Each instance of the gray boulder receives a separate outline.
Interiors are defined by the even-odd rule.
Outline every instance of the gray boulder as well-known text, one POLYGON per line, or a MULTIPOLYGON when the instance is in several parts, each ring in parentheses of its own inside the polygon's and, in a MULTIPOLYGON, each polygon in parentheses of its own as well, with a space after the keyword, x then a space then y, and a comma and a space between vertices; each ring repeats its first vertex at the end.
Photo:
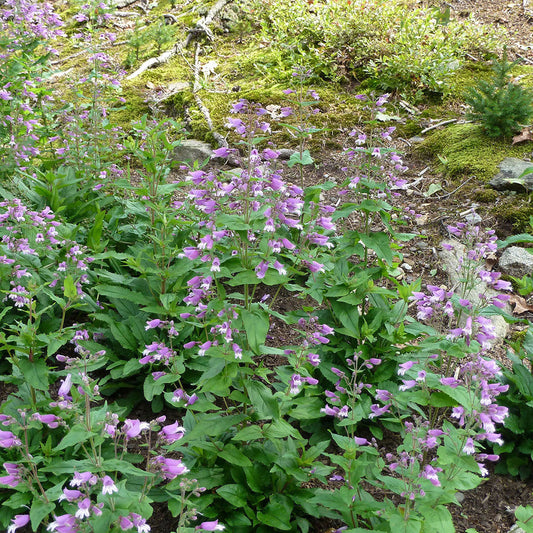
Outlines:
POLYGON ((213 150, 211 146, 207 143, 202 141, 192 139, 188 139, 183 141, 181 145, 175 148, 173 152, 173 159, 178 161, 189 162, 197 161, 201 162, 211 158, 213 150))
MULTIPOLYGON (((457 241, 453 240, 442 241, 442 245, 452 245, 452 250, 444 249, 439 252, 439 257, 444 265, 450 280, 451 287, 455 287, 461 283, 462 275, 460 264, 461 259, 465 256, 466 252, 465 246, 457 241)), ((486 283, 479 280, 467 296, 474 306, 479 305, 481 302, 479 295, 483 294, 490 298, 499 294, 494 290, 488 287, 486 283)), ((506 336, 509 330, 509 326, 502 316, 495 315, 489 317, 495 329, 496 338, 490 344, 495 345, 501 343, 506 336)), ((508 303, 505 308, 506 313, 512 312, 508 303)))
POLYGON ((504 251, 499 261, 499 269, 502 273, 519 278, 533 273, 533 255, 523 248, 515 246, 511 246, 504 251))
POLYGON ((492 187, 497 190, 512 190, 520 192, 529 191, 533 191, 533 173, 520 177, 527 169, 533 169, 533 162, 526 161, 516 158, 505 158, 499 166, 500 172, 489 182, 492 187))

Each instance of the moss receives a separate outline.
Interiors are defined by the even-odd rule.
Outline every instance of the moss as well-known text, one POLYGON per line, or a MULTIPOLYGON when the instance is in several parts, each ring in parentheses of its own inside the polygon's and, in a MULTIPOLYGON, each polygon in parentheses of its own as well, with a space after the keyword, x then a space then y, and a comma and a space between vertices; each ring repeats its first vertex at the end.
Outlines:
POLYGON ((447 101, 458 99, 462 100, 465 94, 469 88, 475 86, 477 81, 481 79, 490 79, 492 73, 490 68, 490 64, 483 62, 469 62, 463 67, 454 72, 454 73, 450 79, 450 91, 446 98, 447 101))
POLYGON ((484 189, 474 192, 474 199, 482 203, 486 203, 491 204, 495 202, 500 195, 498 192, 492 189, 484 189))
POLYGON ((497 172, 499 163, 506 157, 516 157, 520 158, 530 151, 530 147, 517 145, 513 147, 506 141, 492 139, 483 134, 481 126, 473 124, 457 124, 448 126, 429 135, 426 139, 417 149, 423 155, 435 157, 439 156, 446 161, 444 171, 449 177, 458 178, 473 174, 480 180, 486 181, 492 178, 497 172))
POLYGON ((516 232, 527 232, 530 228, 530 219, 533 215, 533 206, 529 201, 529 195, 515 195, 513 194, 504 199, 501 203, 494 208, 492 212, 503 222, 511 224, 516 232))

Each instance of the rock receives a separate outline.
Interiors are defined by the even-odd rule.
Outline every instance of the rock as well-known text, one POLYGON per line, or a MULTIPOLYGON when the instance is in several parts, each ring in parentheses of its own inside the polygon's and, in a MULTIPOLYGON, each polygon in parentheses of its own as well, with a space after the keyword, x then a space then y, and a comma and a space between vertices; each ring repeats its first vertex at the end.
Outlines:
POLYGON ((499 262, 499 270, 503 273, 512 276, 520 278, 526 275, 531 275, 533 272, 533 255, 523 248, 515 246, 511 246, 506 249, 501 256, 499 262))
MULTIPOLYGON (((462 278, 462 273, 459 263, 459 259, 465 256, 465 246, 457 241, 453 240, 444 240, 441 244, 447 244, 453 247, 451 250, 444 249, 439 252, 439 256, 446 268, 452 286, 457 286, 462 278)), ((492 341, 492 345, 500 343, 506 336, 509 330, 509 326, 503 317, 495 315, 489 317, 494 327, 496 338, 492 341)), ((478 280, 476 285, 467 296, 474 306, 479 305, 480 301, 479 294, 484 294, 489 298, 495 296, 499 293, 487 287, 485 283, 478 280)), ((507 304, 504 310, 508 313, 512 312, 510 306, 507 304)))
POLYGON ((533 163, 516 158, 505 158, 499 165, 500 171, 489 183, 495 190, 514 190, 520 192, 529 191, 533 191, 533 173, 520 177, 527 169, 533 169, 533 163))
POLYGON ((175 148, 173 154, 173 159, 178 161, 189 162, 197 161, 201 162, 211 158, 213 150, 210 144, 201 141, 192 139, 188 139, 183 141, 181 145, 175 148))
POLYGON ((298 153, 298 151, 292 149, 286 148, 282 148, 276 151, 280 152, 279 153, 279 159, 282 160, 289 160, 291 156, 295 153, 298 153))
POLYGON ((411 142, 413 144, 417 144, 422 143, 425 139, 424 137, 418 136, 414 136, 410 138, 409 137, 409 142, 411 142))

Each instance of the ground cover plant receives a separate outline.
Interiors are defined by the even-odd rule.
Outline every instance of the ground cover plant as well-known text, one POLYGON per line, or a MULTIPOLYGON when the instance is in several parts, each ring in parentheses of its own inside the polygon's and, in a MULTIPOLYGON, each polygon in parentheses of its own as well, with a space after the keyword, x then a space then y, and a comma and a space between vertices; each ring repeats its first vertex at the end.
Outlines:
MULTIPOLYGON (((531 402, 527 355, 531 334, 515 345, 515 364, 502 380, 500 365, 489 356, 496 335, 490 318, 504 308, 512 284, 486 268, 486 260, 497 248, 495 231, 459 221, 446 227, 466 247, 457 286, 450 288, 402 279, 403 248, 419 236, 406 229, 418 214, 397 202, 407 184, 404 158, 395 147, 390 94, 370 91, 355 96, 361 120, 346 134, 341 177, 307 185, 305 176, 315 166, 311 143, 321 130, 320 68, 294 67, 278 94, 285 104, 273 110, 264 103, 235 97, 223 115, 231 143, 213 150, 213 161, 177 162, 173 154, 187 136, 186 117, 138 116, 127 128, 113 121, 126 102, 121 91, 122 67, 107 50, 117 38, 107 25, 114 7, 101 2, 83 4, 65 21, 51 4, 9 0, 2 5, 1 135, 2 171, 0 211, 1 369, 6 392, 0 411, 0 446, 4 475, 0 476, 0 523, 11 533, 18 530, 69 532, 150 531, 154 514, 167 513, 166 532, 221 531, 318 531, 317 518, 341 531, 455 532, 450 508, 458 504, 458 494, 476 487, 488 473, 487 464, 499 460, 494 445, 511 454, 500 434, 507 419, 514 417, 507 434, 517 430, 519 393, 531 402), (49 89, 54 39, 68 36, 88 50, 87 73, 56 94, 49 89), (274 131, 289 131, 297 146, 285 165, 274 143, 274 131), (474 295, 479 279, 496 293, 474 295), (281 302, 289 295, 294 303, 288 310, 281 302)), ((273 31, 291 46, 293 18, 263 19, 262 33, 273 31)), ((173 33, 159 15, 150 32, 158 55, 168 45, 173 33)), ((413 87, 440 88, 439 78, 423 78, 439 68, 423 66, 413 87)), ((340 5, 317 3, 311 14, 331 23, 340 5)), ((446 21, 425 14, 419 19, 405 18, 404 27, 426 28, 446 21)), ((128 36, 128 65, 140 60, 141 45, 135 34, 128 36)), ((516 509, 522 527, 531 529, 531 507, 516 509)), ((269 2, 260 9, 289 9, 278 2, 269 2)))

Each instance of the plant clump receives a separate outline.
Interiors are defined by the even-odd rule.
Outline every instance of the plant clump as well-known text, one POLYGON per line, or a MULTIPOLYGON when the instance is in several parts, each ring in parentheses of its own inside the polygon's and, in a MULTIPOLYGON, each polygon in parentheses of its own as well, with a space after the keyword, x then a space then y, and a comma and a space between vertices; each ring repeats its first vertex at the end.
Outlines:
POLYGON ((493 138, 508 138, 520 130, 523 125, 528 121, 533 113, 533 91, 511 81, 511 71, 518 62, 508 62, 506 52, 501 61, 494 61, 492 69, 493 73, 492 80, 480 80, 477 85, 469 90, 466 95, 466 103, 471 106, 472 110, 467 116, 471 119, 481 122, 485 134, 493 138))

